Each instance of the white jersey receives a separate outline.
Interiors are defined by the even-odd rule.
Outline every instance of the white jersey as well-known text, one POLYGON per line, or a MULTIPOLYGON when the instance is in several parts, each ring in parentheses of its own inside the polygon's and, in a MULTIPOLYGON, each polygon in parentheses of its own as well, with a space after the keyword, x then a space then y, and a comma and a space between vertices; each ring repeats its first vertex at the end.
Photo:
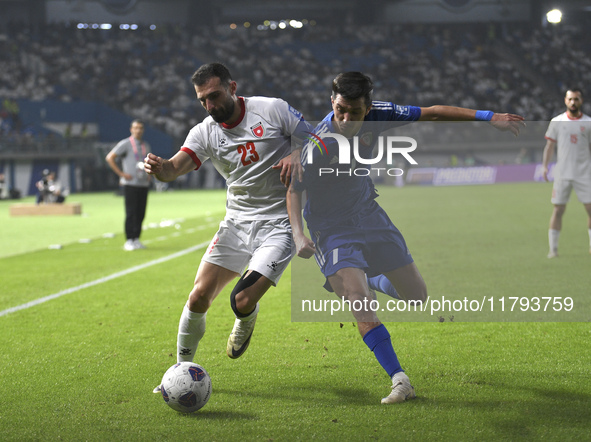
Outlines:
POLYGON ((223 123, 216 123, 211 116, 191 129, 181 149, 192 157, 198 169, 205 160, 210 159, 220 174, 226 179, 227 187, 226 218, 250 220, 271 219, 287 216, 286 203, 286 189, 280 180, 280 170, 271 168, 291 153, 291 136, 302 119, 301 114, 282 99, 262 97, 238 97, 241 113, 237 122, 230 126, 223 123))
POLYGON ((583 114, 579 119, 570 119, 566 112, 552 119, 544 138, 556 142, 557 148, 557 162, 554 171, 555 179, 562 179, 569 180, 591 178, 591 117, 583 114))

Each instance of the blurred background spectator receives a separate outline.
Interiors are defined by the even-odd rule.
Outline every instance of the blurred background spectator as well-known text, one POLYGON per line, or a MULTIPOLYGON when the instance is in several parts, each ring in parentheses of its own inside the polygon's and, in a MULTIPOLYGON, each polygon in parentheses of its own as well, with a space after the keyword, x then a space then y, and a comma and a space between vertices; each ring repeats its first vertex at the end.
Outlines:
MULTIPOLYGON (((316 22, 309 20, 299 27, 237 24, 218 18, 208 23, 204 18, 197 26, 188 19, 186 24, 141 24, 133 31, 115 24, 109 29, 85 27, 73 22, 24 21, 6 20, 0 24, 0 162, 4 153, 76 150, 80 145, 84 150, 92 141, 98 160, 106 154, 89 127, 74 128, 71 124, 59 131, 27 121, 21 114, 17 100, 43 101, 52 100, 64 103, 87 101, 103 103, 172 137, 175 150, 181 145, 189 129, 207 115, 196 99, 189 77, 201 63, 213 61, 223 61, 238 77, 239 95, 281 96, 313 122, 323 118, 330 99, 330 82, 339 71, 360 70, 371 75, 376 85, 376 99, 423 106, 444 103, 473 108, 497 110, 521 114, 531 121, 547 121, 562 110, 561 99, 567 86, 576 85, 584 90, 591 84, 591 40, 585 37, 591 23, 591 14, 578 14, 566 23, 554 26, 534 18, 464 23, 383 23, 355 17, 357 9, 352 12, 335 11, 316 22)), ((469 165, 482 157, 464 152, 460 155, 469 165)), ((97 188, 100 179, 84 179, 82 187, 97 188)), ((519 161, 536 161, 536 155, 529 151, 527 155, 520 155, 519 161)), ((513 162, 522 147, 518 147, 504 161, 513 162)), ((380 8, 381 2, 368 1, 364 8, 380 8)), ((591 113, 586 103, 583 112, 591 113)), ((509 2, 497 1, 502 6, 509 2)))

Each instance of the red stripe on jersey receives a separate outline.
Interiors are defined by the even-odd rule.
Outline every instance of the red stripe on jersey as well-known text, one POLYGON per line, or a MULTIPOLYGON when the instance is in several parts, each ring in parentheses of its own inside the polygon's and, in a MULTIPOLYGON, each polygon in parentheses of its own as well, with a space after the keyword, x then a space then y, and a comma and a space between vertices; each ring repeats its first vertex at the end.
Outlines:
POLYGON ((193 161, 196 165, 197 167, 193 170, 198 170, 201 166, 202 163, 201 162, 195 153, 190 149, 186 147, 182 147, 180 150, 186 153, 191 157, 193 161))
POLYGON ((241 112, 239 117, 236 122, 230 125, 228 125, 225 123, 221 123, 222 127, 226 129, 231 129, 235 127, 242 122, 243 119, 245 114, 245 107, 244 98, 242 97, 238 97, 239 104, 241 109, 241 112))
POLYGON ((552 142, 556 142, 556 140, 551 138, 547 136, 545 136, 545 139, 552 141, 552 142))
POLYGON ((580 112, 578 117, 571 117, 569 113, 567 112, 565 113, 568 119, 572 121, 580 120, 584 115, 582 112, 580 112))

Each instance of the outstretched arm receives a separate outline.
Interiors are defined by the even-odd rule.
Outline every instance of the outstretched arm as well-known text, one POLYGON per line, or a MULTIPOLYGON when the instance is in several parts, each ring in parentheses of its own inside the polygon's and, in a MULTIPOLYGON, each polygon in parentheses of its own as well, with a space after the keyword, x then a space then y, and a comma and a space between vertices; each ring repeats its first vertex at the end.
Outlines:
POLYGON ((515 136, 519 135, 520 129, 525 126, 524 119, 521 115, 505 113, 494 113, 490 111, 481 111, 465 108, 449 106, 436 105, 431 107, 421 108, 421 115, 418 121, 490 121, 493 126, 499 130, 504 131, 511 131, 515 136))
POLYGON ((144 170, 150 175, 154 175, 159 181, 168 182, 174 181, 178 177, 187 173, 195 169, 195 164, 190 156, 186 153, 182 151, 179 151, 169 160, 164 159, 151 153, 148 154, 144 160, 144 170))
POLYGON ((304 232, 301 211, 302 213, 302 192, 296 191, 291 185, 287 192, 287 208, 290 221, 292 228, 292 232, 296 248, 296 252, 298 256, 307 259, 314 255, 316 251, 315 246, 313 241, 305 236, 304 232))

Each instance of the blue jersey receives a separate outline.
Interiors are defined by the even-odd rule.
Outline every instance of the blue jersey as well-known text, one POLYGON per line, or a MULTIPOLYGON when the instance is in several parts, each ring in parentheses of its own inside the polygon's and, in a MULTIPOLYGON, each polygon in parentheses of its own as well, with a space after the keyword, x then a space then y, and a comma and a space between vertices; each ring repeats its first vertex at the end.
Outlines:
MULTIPOLYGON (((362 174, 355 174, 352 169, 359 169, 367 166, 355 164, 354 156, 351 152, 351 164, 339 164, 339 145, 334 138, 328 137, 318 140, 327 132, 335 133, 332 121, 335 112, 330 112, 317 126, 302 150, 302 164, 304 168, 304 179, 302 183, 295 183, 296 190, 307 191, 307 201, 303 213, 311 232, 332 227, 368 209, 377 195, 371 178, 362 174), (324 173, 329 170, 335 171, 332 173, 324 173)), ((394 126, 391 122, 407 122, 417 121, 421 115, 421 108, 413 106, 399 106, 389 102, 373 101, 371 110, 365 118, 362 126, 357 135, 359 157, 366 159, 372 158, 372 151, 380 134, 394 126)), ((349 144, 353 149, 353 141, 349 139, 349 144)))

